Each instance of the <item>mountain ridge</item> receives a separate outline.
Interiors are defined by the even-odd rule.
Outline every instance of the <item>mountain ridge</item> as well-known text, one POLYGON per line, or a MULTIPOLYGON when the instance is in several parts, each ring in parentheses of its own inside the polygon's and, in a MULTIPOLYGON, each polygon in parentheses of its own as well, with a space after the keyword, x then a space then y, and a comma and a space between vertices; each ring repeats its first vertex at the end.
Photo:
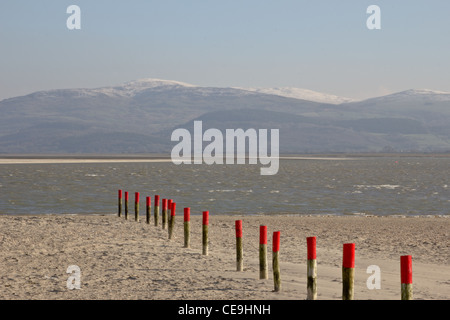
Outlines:
POLYGON ((409 96, 417 95, 424 96, 436 96, 443 97, 447 100, 450 100, 450 92, 436 90, 423 88, 414 89, 410 89, 379 96, 363 99, 355 99, 322 92, 315 91, 308 89, 296 87, 233 87, 235 86, 224 87, 202 86, 174 80, 168 80, 156 78, 142 78, 136 80, 128 81, 118 85, 89 88, 71 88, 42 90, 36 91, 25 95, 3 99, 0 102, 7 100, 30 96, 71 91, 75 93, 77 92, 81 94, 94 93, 111 94, 129 97, 149 89, 169 89, 175 87, 196 88, 201 90, 210 88, 223 89, 233 89, 252 92, 274 95, 297 99, 329 104, 353 103, 382 98, 394 97, 402 95, 409 96))
POLYGON ((280 128, 280 151, 285 153, 296 152, 378 152, 387 150, 401 152, 445 152, 450 150, 450 93, 427 89, 412 89, 388 95, 357 101, 338 103, 326 103, 230 87, 205 87, 172 80, 147 78, 127 82, 121 85, 97 88, 60 89, 35 92, 24 96, 11 98, 0 101, 0 153, 65 153, 96 153, 170 152, 174 144, 170 140, 170 131, 180 126, 186 126, 195 119, 204 119, 205 126, 225 128, 225 124, 230 128, 280 128))

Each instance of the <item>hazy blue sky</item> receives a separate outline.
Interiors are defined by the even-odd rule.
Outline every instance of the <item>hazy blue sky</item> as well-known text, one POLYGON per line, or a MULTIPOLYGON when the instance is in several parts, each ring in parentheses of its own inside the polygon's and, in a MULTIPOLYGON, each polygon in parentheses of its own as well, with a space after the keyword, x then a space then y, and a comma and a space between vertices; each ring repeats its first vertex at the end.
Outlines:
POLYGON ((423 88, 450 91, 450 0, 415 1, 411 0, 380 1, 348 0, 343 1, 259 0, 196 0, 135 0, 125 1, 103 0, 76 1, 54 0, 25 1, 1 0, 0 5, 0 99, 48 89, 61 88, 110 86, 141 78, 157 78, 182 81, 203 86, 246 86, 269 87, 293 86, 355 98, 371 97, 413 88, 423 88), (381 7, 381 30, 370 30, 366 27, 367 7, 373 4, 381 7), (81 30, 70 30, 66 27, 67 7, 74 4, 81 8, 81 30))

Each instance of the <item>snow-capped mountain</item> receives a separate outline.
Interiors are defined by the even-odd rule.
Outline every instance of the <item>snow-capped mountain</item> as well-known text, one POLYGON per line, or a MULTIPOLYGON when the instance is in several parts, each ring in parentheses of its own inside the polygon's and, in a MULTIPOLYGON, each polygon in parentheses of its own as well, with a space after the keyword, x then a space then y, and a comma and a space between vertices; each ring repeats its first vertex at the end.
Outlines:
POLYGON ((351 102, 357 101, 350 98, 342 97, 330 94, 318 92, 306 89, 301 88, 289 87, 275 87, 273 88, 239 88, 245 90, 262 93, 276 95, 285 97, 305 100, 317 102, 321 103, 334 104, 339 104, 351 102))
POLYGON ((225 87, 204 87, 176 81, 149 78, 124 83, 120 85, 97 88, 64 89, 41 91, 0 101, 0 153, 134 153, 169 152, 172 145, 170 135, 175 128, 188 128, 195 119, 204 121, 204 128, 260 128, 280 130, 280 152, 291 153, 314 152, 375 152, 383 150, 408 151, 450 151, 450 93, 423 89, 408 90, 385 96, 359 101, 297 88, 280 88, 252 89, 225 87))
POLYGON ((161 92, 176 89, 192 89, 198 93, 204 95, 209 95, 213 90, 216 94, 221 89, 223 93, 232 90, 234 94, 247 95, 253 93, 260 93, 285 97, 321 103, 332 104, 339 104, 351 102, 355 102, 356 100, 325 93, 318 92, 306 89, 293 87, 271 88, 255 88, 233 87, 225 87, 221 88, 215 87, 204 87, 179 81, 158 79, 154 78, 146 78, 127 82, 120 85, 96 88, 57 89, 56 90, 41 91, 31 94, 36 97, 51 96, 59 96, 62 94, 68 94, 77 97, 92 97, 100 95, 105 95, 109 97, 118 97, 131 98, 145 91, 150 90, 153 92, 161 92))

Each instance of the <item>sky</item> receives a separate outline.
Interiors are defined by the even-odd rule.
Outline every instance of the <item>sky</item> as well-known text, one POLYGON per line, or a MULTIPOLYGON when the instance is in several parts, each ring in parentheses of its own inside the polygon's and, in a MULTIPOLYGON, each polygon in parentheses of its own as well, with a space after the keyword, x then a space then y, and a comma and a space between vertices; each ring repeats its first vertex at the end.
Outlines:
POLYGON ((68 88, 91 88, 117 85, 142 78, 155 78, 180 81, 202 86, 231 87, 297 87, 357 99, 379 96, 410 89, 429 89, 450 92, 450 0, 414 0, 348 0, 342 1, 326 0, 238 0, 131 0, 127 1, 107 0, 41 0, 37 1, 5 0, 0 2, 0 100, 41 90, 68 88), (380 7, 381 29, 370 30, 365 23, 371 15, 366 10, 371 4, 380 7), (70 30, 66 23, 71 14, 66 11, 71 4, 80 7, 80 29, 70 30))

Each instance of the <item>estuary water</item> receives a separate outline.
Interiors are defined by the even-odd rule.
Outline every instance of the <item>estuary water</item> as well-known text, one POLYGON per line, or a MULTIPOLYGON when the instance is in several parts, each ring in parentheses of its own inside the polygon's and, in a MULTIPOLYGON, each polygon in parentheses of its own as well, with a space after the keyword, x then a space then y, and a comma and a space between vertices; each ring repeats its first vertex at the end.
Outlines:
POLYGON ((366 157, 337 160, 333 159, 323 160, 313 159, 281 160, 278 174, 271 176, 260 176, 260 165, 176 165, 170 162, 128 162, 82 163, 14 164, 0 164, 0 214, 117 214, 117 194, 119 189, 130 192, 130 212, 134 214, 134 192, 140 192, 140 213, 145 215, 145 197, 151 196, 153 206, 154 195, 158 194, 162 198, 173 199, 177 204, 177 214, 182 214, 182 208, 191 207, 191 214, 201 214, 203 210, 214 214, 299 214, 312 215, 321 214, 344 215, 450 215, 450 158, 437 156, 393 157, 366 157))

